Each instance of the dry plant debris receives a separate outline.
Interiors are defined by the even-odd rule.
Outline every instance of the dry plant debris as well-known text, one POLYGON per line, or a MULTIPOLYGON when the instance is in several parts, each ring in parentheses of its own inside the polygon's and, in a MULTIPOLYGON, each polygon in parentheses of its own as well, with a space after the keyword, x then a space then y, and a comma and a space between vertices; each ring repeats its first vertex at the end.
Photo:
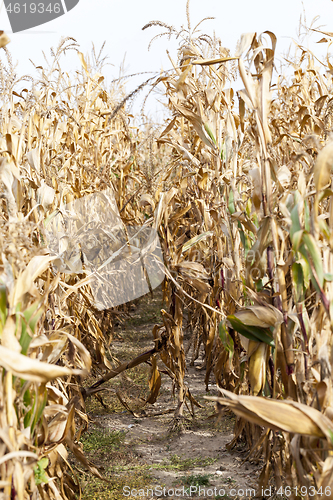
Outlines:
MULTIPOLYGON (((300 41, 279 72, 274 66, 276 38, 272 32, 243 34, 234 55, 215 38, 191 28, 188 8, 188 27, 178 30, 155 20, 144 27, 165 27, 167 36, 176 36, 180 41, 176 62, 170 57, 174 70, 155 79, 153 86, 163 86, 170 117, 159 131, 147 122, 146 128, 139 128, 126 108, 127 96, 120 83, 106 90, 99 57, 92 64, 78 51, 82 68, 74 76, 61 72, 61 53, 78 49, 74 39, 63 39, 49 66, 39 67, 40 78, 19 93, 6 37, 1 33, 0 194, 0 367, 0 444, 1 496, 7 499, 82 498, 79 480, 68 459, 69 450, 93 475, 102 475, 85 456, 79 442, 88 425, 83 394, 90 393, 84 381, 88 372, 105 381, 124 370, 110 354, 115 322, 129 310, 125 304, 103 310, 96 302, 89 277, 92 272, 100 285, 99 292, 103 298, 103 273, 98 272, 108 259, 102 245, 109 244, 108 252, 115 255, 125 240, 129 249, 136 235, 126 233, 126 227, 151 227, 158 233, 163 254, 165 308, 152 331, 155 348, 139 360, 150 362, 149 395, 144 404, 154 403, 158 397, 162 375, 171 377, 178 398, 172 426, 177 429, 184 425, 186 408, 191 415, 200 404, 192 395, 190 382, 185 382, 186 362, 183 331, 191 333, 187 348, 193 365, 203 345, 206 388, 212 375, 222 394, 218 404, 229 406, 238 415, 232 447, 240 437, 245 438, 252 456, 265 458, 258 488, 265 488, 273 478, 278 489, 282 481, 291 488, 291 498, 296 498, 296 487, 323 489, 333 487, 332 430, 333 293, 332 70, 329 51, 333 33, 317 30, 328 47, 327 58, 319 61, 300 41), (73 211, 77 242, 64 233, 58 239, 58 255, 47 246, 47 229, 59 214, 65 215, 76 200, 111 189, 119 215, 119 234, 106 231, 104 217, 94 229, 73 211), (243 90, 233 90, 237 74, 243 83, 243 90)), ((142 276, 152 290, 147 269, 154 244, 139 254, 142 276)), ((126 274, 126 287, 136 286, 134 277, 126 274)), ((131 405, 119 394, 120 401, 131 411, 131 405)))

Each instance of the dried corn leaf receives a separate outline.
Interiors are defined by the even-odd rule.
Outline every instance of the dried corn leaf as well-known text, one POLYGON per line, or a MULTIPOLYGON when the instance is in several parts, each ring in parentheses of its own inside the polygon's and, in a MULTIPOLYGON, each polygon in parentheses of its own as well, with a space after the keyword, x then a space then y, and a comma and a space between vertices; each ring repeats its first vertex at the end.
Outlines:
POLYGON ((313 175, 314 175, 314 181, 317 192, 321 190, 323 187, 329 183, 331 175, 333 162, 333 141, 324 147, 319 153, 315 163, 313 175))
POLYGON ((13 351, 0 345, 0 366, 11 372, 15 375, 25 380, 28 380, 40 383, 44 383, 56 378, 75 374, 79 375, 83 375, 84 372, 80 370, 73 370, 69 368, 42 362, 28 357, 13 351))
POLYGON ((281 401, 250 396, 237 395, 223 389, 219 389, 224 397, 206 397, 211 400, 216 401, 221 405, 229 407, 238 415, 253 423, 274 429, 299 434, 326 438, 330 443, 333 430, 333 423, 319 411, 309 406, 294 401, 288 400, 281 401))

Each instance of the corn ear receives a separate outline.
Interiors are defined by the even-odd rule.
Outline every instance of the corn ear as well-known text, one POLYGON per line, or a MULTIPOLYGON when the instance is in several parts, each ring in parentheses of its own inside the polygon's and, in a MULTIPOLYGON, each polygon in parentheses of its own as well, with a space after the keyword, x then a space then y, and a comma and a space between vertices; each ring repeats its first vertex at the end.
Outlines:
MULTIPOLYGON (((264 343, 258 343, 258 346, 250 356, 249 361, 249 378, 251 389, 252 394, 256 396, 263 388, 265 384, 266 378, 266 370, 267 352, 268 346, 264 343)), ((250 340, 249 347, 250 351, 250 344, 254 343, 250 340)))

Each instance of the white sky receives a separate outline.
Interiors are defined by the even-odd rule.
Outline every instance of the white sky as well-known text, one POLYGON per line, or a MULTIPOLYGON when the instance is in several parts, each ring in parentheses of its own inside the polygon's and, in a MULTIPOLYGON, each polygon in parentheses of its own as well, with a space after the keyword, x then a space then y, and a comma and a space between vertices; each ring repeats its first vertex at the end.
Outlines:
MULTIPOLYGON (((29 57, 37 64, 44 65, 42 50, 49 54, 50 47, 56 47, 61 37, 70 36, 76 39, 84 54, 90 52, 93 42, 96 48, 100 48, 103 42, 106 42, 104 54, 109 56, 109 62, 115 66, 104 69, 108 80, 119 75, 119 67, 126 53, 125 66, 126 74, 144 71, 159 71, 163 65, 164 69, 172 67, 165 53, 168 48, 175 59, 177 42, 169 42, 165 36, 155 42, 148 53, 148 45, 151 38, 160 32, 160 28, 155 27, 142 31, 142 27, 151 20, 159 20, 177 27, 186 24, 185 4, 187 0, 80 0, 79 4, 68 13, 57 19, 46 24, 15 34, 11 33, 10 24, 3 5, 0 14, 0 27, 9 35, 11 42, 8 47, 12 54, 14 61, 18 61, 18 75, 33 73, 33 67, 29 61, 29 57)), ((273 31, 278 37, 277 54, 287 49, 291 39, 297 35, 300 15, 304 6, 308 25, 317 14, 320 18, 316 25, 322 25, 328 31, 333 31, 333 0, 327 0, 223 0, 211 0, 207 3, 200 0, 191 0, 190 7, 192 27, 204 17, 212 16, 217 19, 204 22, 202 28, 204 33, 213 34, 214 30, 224 45, 234 51, 236 43, 242 33, 254 31, 261 32, 267 30, 273 31)), ((63 58, 62 68, 67 70, 79 68, 78 56, 74 53, 63 58)), ((129 92, 150 75, 127 81, 127 88, 129 92)), ((153 111, 155 104, 150 101, 149 109, 153 111)), ((319 34, 314 36, 314 42, 322 38, 319 34)), ((323 49, 323 44, 316 47, 323 49)))

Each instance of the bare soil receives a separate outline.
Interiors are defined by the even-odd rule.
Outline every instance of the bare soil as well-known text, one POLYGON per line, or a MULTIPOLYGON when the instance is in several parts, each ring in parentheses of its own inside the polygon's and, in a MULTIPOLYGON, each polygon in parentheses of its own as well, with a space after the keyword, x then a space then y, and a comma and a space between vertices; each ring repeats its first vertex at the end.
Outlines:
MULTIPOLYGON (((160 394, 155 404, 142 406, 149 391, 148 384, 150 367, 146 364, 137 367, 106 383, 100 399, 93 397, 86 403, 91 422, 89 433, 100 432, 123 437, 116 453, 114 449, 104 453, 88 453, 89 457, 111 479, 111 485, 104 484, 99 491, 96 483, 92 493, 89 488, 90 477, 86 477, 86 493, 83 498, 115 499, 154 498, 175 498, 228 499, 253 498, 258 482, 260 465, 246 461, 247 452, 241 442, 231 451, 226 446, 233 438, 234 418, 230 413, 218 418, 213 403, 204 399, 206 395, 204 380, 205 371, 202 367, 202 356, 191 366, 187 366, 186 381, 192 394, 203 407, 197 409, 194 417, 188 412, 181 432, 170 432, 176 402, 171 379, 163 373, 160 394), (124 408, 116 394, 117 392, 128 407, 124 408), (118 478, 119 488, 115 486, 118 478)), ((162 295, 159 289, 153 297, 145 296, 137 305, 133 305, 127 319, 116 327, 111 347, 111 356, 122 362, 129 361, 139 354, 153 347, 152 330, 154 324, 161 323, 160 310, 162 306, 162 295)), ((208 395, 218 395, 217 390, 212 379, 208 395)), ((163 364, 159 361, 159 367, 163 371, 163 364)))

